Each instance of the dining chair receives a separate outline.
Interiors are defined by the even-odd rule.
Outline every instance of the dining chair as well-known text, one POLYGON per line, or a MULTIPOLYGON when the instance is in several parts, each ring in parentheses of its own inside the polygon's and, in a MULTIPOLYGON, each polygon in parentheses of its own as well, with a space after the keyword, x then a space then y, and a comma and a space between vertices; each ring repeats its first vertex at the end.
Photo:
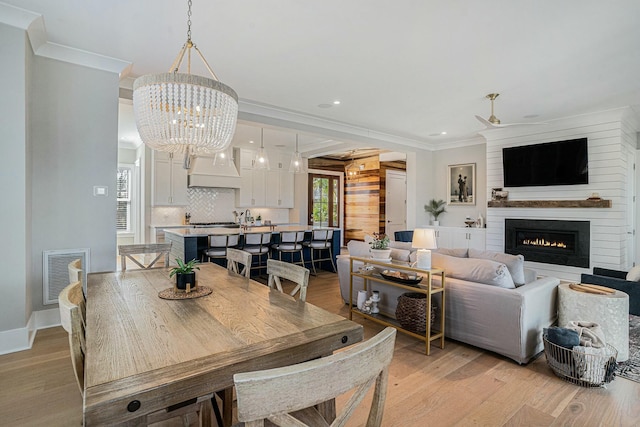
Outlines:
POLYGON ((317 230, 312 230, 311 240, 308 242, 304 242, 304 245, 310 249, 311 263, 313 270, 315 276, 317 274, 316 267, 316 262, 326 261, 330 261, 334 272, 338 272, 337 271, 334 261, 332 248, 333 240, 333 229, 319 229, 317 230), (328 257, 322 258, 315 258, 315 253, 318 252, 322 257, 322 251, 328 251, 328 257))
POLYGON ((126 271, 126 263, 127 259, 133 261, 136 265, 142 269, 146 269, 153 268, 156 262, 164 256, 164 266, 169 267, 169 256, 172 246, 172 242, 166 243, 144 244, 119 245, 118 247, 121 260, 121 270, 126 271), (143 260, 142 264, 134 255, 147 255, 149 254, 155 254, 156 256, 150 263, 145 265, 143 260))
POLYGON ((227 248, 227 269, 238 274, 243 275, 248 278, 250 277, 250 271, 252 258, 252 254, 248 252, 242 250, 231 248, 227 248), (237 264, 241 264, 243 267, 242 272, 237 264))
POLYGON ((227 255, 227 248, 234 248, 238 246, 240 238, 240 234, 222 235, 208 235, 208 248, 203 252, 202 259, 203 263, 207 258, 207 261, 211 261, 211 259, 226 259, 227 255))
POLYGON ((393 357, 396 333, 395 328, 387 327, 371 339, 329 356, 289 366, 259 371, 234 374, 234 380, 237 397, 237 412, 238 420, 244 423, 244 427, 254 427, 263 426, 265 419, 278 426, 342 426, 354 413, 371 388, 375 387, 366 425, 368 427, 381 427, 387 390, 389 364, 393 357), (322 412, 316 405, 329 401, 352 390, 355 390, 334 420, 326 419, 322 412))
POLYGON ((286 279, 296 283, 296 287, 289 293, 293 297, 299 290, 300 292, 299 300, 306 301, 306 297, 310 272, 307 268, 293 264, 268 258, 267 263, 268 285, 271 289, 276 288, 281 292, 283 292, 282 284, 280 279, 286 279))
POLYGON ((82 268, 81 264, 82 260, 80 259, 75 259, 68 264, 69 284, 73 283, 77 281, 82 281, 82 268))
POLYGON ((278 259, 282 261, 282 253, 291 253, 291 263, 305 265, 303 251, 304 231, 284 231, 280 233, 280 241, 271 247, 278 252, 278 259), (294 261, 294 253, 300 253, 300 261, 294 261))
MULTIPOLYGON (((62 325, 69 335, 69 343, 72 365, 77 384, 84 398, 84 374, 86 349, 85 330, 85 302, 81 282, 77 281, 67 286, 60 292, 58 299, 62 325)), ((168 408, 146 415, 146 425, 182 416, 184 426, 189 424, 188 415, 195 413, 198 417, 201 427, 202 425, 202 404, 209 401, 213 395, 209 394, 174 406, 175 410, 168 408)))
POLYGON ((244 243, 242 249, 243 250, 252 254, 252 263, 253 265, 253 258, 257 256, 258 263, 257 267, 252 265, 251 269, 256 269, 260 270, 264 268, 263 260, 264 260, 265 255, 268 260, 270 256, 270 245, 272 234, 271 232, 265 232, 261 233, 246 233, 244 236, 244 243))

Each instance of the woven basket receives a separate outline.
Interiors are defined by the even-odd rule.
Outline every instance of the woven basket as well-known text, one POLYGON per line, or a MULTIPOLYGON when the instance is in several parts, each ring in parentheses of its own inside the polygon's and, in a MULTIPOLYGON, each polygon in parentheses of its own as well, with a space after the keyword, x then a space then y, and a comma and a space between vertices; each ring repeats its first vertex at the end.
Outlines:
MULTIPOLYGON (((427 300, 427 295, 422 293, 414 292, 408 292, 410 293, 405 293, 398 297, 398 303, 396 309, 396 318, 402 327, 413 332, 426 333, 426 314, 425 312, 427 300)), ((431 325, 435 321, 437 307, 432 303, 431 316, 431 325)))

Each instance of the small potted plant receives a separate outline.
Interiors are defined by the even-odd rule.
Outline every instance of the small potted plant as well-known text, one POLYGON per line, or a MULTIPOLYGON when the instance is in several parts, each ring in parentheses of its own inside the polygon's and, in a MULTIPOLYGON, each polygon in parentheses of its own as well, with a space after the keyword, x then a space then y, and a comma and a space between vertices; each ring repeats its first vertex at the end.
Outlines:
POLYGON ((255 225, 257 226, 261 226, 262 224, 262 219, 260 214, 259 213, 255 219, 255 225))
POLYGON ((196 265, 198 262, 195 258, 190 261, 185 263, 182 259, 176 258, 175 260, 178 265, 170 270, 170 277, 176 276, 176 288, 180 290, 184 290, 193 291, 196 287, 196 275, 194 270, 199 270, 200 268, 196 265))
POLYGON ((431 199, 428 204, 424 205, 425 211, 430 214, 434 218, 433 223, 434 226, 439 226, 439 221, 438 219, 441 214, 446 212, 445 206, 446 202, 441 199, 439 200, 431 199))
POLYGON ((389 243, 389 237, 382 233, 378 233, 373 233, 374 238, 370 243, 370 251, 372 254, 372 258, 382 260, 388 260, 390 257, 391 251, 388 247, 389 243))

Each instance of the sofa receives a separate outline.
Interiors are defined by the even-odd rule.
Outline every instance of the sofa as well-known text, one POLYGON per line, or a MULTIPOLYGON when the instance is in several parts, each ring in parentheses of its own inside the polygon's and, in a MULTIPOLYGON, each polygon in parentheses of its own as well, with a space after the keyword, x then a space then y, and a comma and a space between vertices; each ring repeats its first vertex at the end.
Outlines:
MULTIPOLYGON (((493 252, 468 249, 443 249, 432 250, 432 266, 444 268, 446 275, 446 287, 445 337, 501 354, 521 364, 526 363, 543 350, 542 330, 557 321, 557 290, 560 280, 552 277, 537 278, 535 271, 524 268, 524 257, 493 252)), ((350 256, 369 258, 367 243, 351 240, 348 245, 349 255, 338 255, 337 264, 341 295, 346 304, 349 300, 350 274, 350 256)), ((370 289, 380 291, 381 302, 377 305, 383 313, 394 316, 398 297, 406 291, 380 282, 372 281, 370 289)), ((392 258, 397 261, 411 262, 415 260, 415 252, 411 247, 411 243, 391 242, 392 258)), ((352 301, 355 307, 358 290, 363 290, 363 278, 354 277, 352 301)), ((434 295, 434 301, 438 306, 442 303, 439 295, 434 295)), ((433 285, 440 285, 440 278, 433 276, 433 285)), ((363 264, 354 260, 354 271, 363 264)))
POLYGON ((604 286, 621 291, 629 295, 629 314, 640 316, 640 273, 635 266, 629 273, 627 272, 594 267, 593 274, 586 274, 584 272, 581 276, 581 282, 587 284, 592 284, 604 286))

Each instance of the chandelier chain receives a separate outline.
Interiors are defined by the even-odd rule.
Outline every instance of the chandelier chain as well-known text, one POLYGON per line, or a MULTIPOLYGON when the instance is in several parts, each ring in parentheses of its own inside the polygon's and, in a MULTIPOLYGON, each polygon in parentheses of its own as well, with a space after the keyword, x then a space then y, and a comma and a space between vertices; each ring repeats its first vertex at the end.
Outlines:
POLYGON ((187 33, 187 40, 190 41, 191 41, 191 17, 192 13, 191 10, 192 4, 192 0, 188 0, 188 7, 187 18, 188 16, 187 25, 188 26, 187 33))

